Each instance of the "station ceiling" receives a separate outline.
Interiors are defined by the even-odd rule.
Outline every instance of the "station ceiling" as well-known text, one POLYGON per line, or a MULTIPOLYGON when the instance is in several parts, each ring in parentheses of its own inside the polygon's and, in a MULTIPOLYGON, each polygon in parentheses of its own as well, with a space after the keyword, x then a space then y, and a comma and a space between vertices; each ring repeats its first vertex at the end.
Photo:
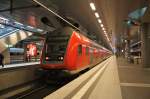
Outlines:
MULTIPOLYGON (((37 0, 46 6, 50 9, 59 14, 60 16, 64 17, 69 17, 77 21, 89 34, 94 35, 96 36, 98 41, 102 44, 108 47, 109 45, 99 24, 96 17, 95 17, 94 13, 91 9, 89 3, 92 2, 94 3, 96 7, 96 11, 98 12, 106 30, 113 43, 114 43, 115 40, 118 44, 120 42, 120 38, 124 31, 124 20, 128 19, 128 14, 137 9, 142 7, 145 3, 150 2, 147 0, 37 0)), ((0 15, 4 16, 4 17, 13 19, 18 21, 24 24, 26 24, 46 30, 51 31, 55 28, 57 28, 56 29, 61 27, 60 23, 58 21, 56 16, 49 12, 47 10, 40 6, 32 0, 0 0, 0 15), (47 17, 50 21, 51 28, 50 28, 46 26, 41 22, 41 18, 44 18, 42 17, 47 17)))

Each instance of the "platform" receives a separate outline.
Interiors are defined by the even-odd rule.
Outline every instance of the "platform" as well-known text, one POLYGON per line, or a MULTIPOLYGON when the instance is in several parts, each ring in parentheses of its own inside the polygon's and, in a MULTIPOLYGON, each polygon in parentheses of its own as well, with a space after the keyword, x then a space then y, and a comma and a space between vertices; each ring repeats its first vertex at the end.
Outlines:
POLYGON ((117 68, 116 58, 117 57, 113 56, 96 66, 86 73, 82 75, 73 81, 63 87, 59 89, 53 93, 45 97, 44 99, 122 99, 120 85, 117 68))
POLYGON ((150 69, 148 68, 143 68, 141 64, 132 64, 127 62, 127 60, 122 57, 121 57, 119 58, 118 59, 118 67, 120 83, 122 94, 123 99, 150 99, 150 69))
POLYGON ((142 64, 131 64, 127 62, 127 60, 121 57, 117 58, 117 61, 115 56, 112 56, 112 57, 103 62, 95 67, 91 70, 81 76, 65 86, 59 89, 53 93, 45 97, 44 99, 149 99, 150 97, 150 93, 149 95, 150 89, 150 69, 148 68, 144 68, 140 65, 142 64), (90 78, 91 74, 93 76, 90 78), (119 76, 118 74, 119 71, 119 76))

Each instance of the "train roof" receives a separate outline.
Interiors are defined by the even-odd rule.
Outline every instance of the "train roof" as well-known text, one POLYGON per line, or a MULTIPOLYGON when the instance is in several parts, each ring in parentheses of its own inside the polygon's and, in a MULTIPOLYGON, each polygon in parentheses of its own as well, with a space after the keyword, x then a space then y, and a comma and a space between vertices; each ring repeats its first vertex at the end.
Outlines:
POLYGON ((75 31, 73 28, 69 27, 65 27, 63 28, 62 28, 55 30, 52 32, 47 33, 48 36, 60 36, 58 35, 62 36, 61 35, 67 36, 71 36, 73 32, 74 31, 75 31))
POLYGON ((50 33, 47 33, 48 36, 71 36, 73 32, 75 32, 79 34, 80 38, 84 41, 89 43, 90 44, 91 44, 96 47, 101 48, 110 52, 109 50, 104 47, 100 45, 94 41, 90 39, 83 34, 79 33, 81 32, 74 29, 71 27, 63 27, 65 28, 61 28, 54 31, 50 33))

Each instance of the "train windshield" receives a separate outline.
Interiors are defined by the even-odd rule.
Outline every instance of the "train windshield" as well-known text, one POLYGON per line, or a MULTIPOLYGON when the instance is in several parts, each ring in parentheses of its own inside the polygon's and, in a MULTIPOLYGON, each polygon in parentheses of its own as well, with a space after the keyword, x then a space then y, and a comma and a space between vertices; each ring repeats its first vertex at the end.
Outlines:
POLYGON ((67 46, 68 42, 70 36, 64 35, 48 35, 46 40, 45 51, 45 60, 48 61, 63 61, 67 46))

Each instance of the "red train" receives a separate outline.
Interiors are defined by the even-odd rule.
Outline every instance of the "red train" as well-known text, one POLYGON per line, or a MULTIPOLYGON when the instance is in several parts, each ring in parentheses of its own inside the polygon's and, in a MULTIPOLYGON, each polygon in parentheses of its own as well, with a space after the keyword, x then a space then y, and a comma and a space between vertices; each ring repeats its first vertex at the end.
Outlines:
POLYGON ((56 70, 60 72, 60 70, 63 71, 70 73, 68 74, 73 74, 81 72, 81 71, 92 67, 101 61, 107 58, 111 55, 111 51, 110 51, 103 47, 79 33, 70 27, 69 27, 62 28, 64 29, 54 31, 53 33, 49 33, 47 34, 44 46, 42 53, 40 62, 41 66, 44 70, 56 71, 56 70))

